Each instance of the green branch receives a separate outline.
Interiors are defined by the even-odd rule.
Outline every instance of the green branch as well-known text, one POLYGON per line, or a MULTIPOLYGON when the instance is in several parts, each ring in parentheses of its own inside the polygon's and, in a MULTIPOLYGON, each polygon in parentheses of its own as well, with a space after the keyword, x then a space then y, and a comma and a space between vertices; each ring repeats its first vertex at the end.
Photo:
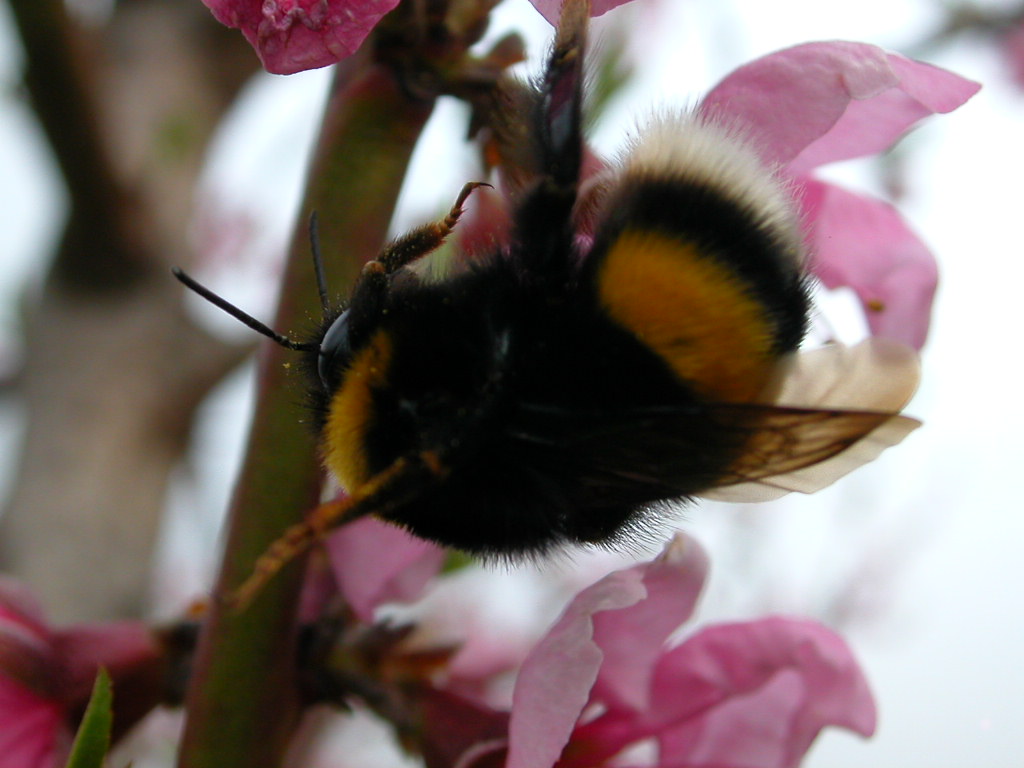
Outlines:
MULTIPOLYGON (((275 328, 285 333, 308 325, 308 315, 319 307, 305 221, 313 208, 320 216, 321 245, 332 290, 340 290, 352 282, 363 262, 375 255, 382 245, 413 148, 433 106, 433 101, 408 98, 390 71, 364 54, 342 63, 326 113, 285 275, 275 328)), ((188 700, 188 718, 179 765, 185 768, 268 768, 279 766, 300 712, 292 663, 295 658, 295 616, 304 563, 292 562, 273 580, 247 610, 237 615, 214 604, 204 631, 188 700)), ((256 411, 247 454, 230 510, 226 551, 215 594, 225 595, 239 586, 267 546, 317 502, 320 485, 319 464, 312 439, 300 423, 295 403, 300 398, 294 378, 293 353, 265 342, 261 357, 256 411)))

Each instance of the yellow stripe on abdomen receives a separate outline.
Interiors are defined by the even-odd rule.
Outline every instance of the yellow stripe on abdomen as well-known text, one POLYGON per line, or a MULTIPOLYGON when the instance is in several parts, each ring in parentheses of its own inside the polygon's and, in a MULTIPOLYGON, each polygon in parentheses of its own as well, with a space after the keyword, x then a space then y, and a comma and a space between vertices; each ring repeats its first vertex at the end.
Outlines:
POLYGON ((600 268, 598 280, 601 304, 614 320, 633 334, 667 363, 677 376, 704 397, 722 402, 746 402, 754 400, 766 385, 771 375, 774 361, 771 323, 762 304, 753 297, 740 278, 714 259, 702 256, 695 245, 653 231, 627 230, 613 243, 600 268))
POLYGON ((370 473, 365 441, 374 414, 373 391, 386 386, 392 354, 391 336, 380 330, 364 348, 357 352, 340 386, 331 400, 324 430, 323 450, 325 464, 345 489, 351 491, 369 479, 370 473))

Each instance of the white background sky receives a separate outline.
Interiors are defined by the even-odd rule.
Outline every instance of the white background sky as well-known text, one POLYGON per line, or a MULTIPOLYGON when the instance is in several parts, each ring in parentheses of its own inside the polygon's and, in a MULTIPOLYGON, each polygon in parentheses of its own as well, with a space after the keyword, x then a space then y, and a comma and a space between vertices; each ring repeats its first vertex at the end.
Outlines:
MULTIPOLYGON (((750 616, 769 610, 828 613, 829 595, 845 584, 864 616, 845 632, 868 672, 880 705, 880 731, 870 743, 829 732, 806 763, 813 768, 1020 768, 1024 763, 1024 513, 1020 491, 1024 413, 1020 375, 1022 263, 1024 94, 1010 84, 996 50, 980 42, 962 41, 928 59, 985 84, 982 92, 955 114, 935 118, 910 138, 906 156, 907 197, 899 206, 938 255, 942 281, 932 334, 924 353, 924 385, 909 411, 927 423, 907 443, 825 493, 736 511, 719 504, 690 510, 685 525, 712 550, 713 573, 702 619, 750 616)), ((933 6, 921 0, 860 0, 854 4, 805 0, 702 2, 637 0, 635 7, 606 16, 604 23, 636 23, 643 78, 613 109, 594 141, 602 151, 618 147, 623 129, 652 107, 691 103, 727 71, 757 55, 804 41, 839 38, 871 42, 899 51, 920 40, 938 21, 933 6)), ((290 222, 281 209, 282 189, 298 189, 304 143, 294 137, 316 124, 315 103, 325 81, 322 72, 294 78, 265 78, 253 91, 249 109, 236 117, 234 133, 213 150, 209 188, 227 208, 249 209, 264 231, 251 249, 265 258, 279 249, 290 222)), ((0 228, 0 363, 15 340, 16 298, 26 279, 37 277, 61 219, 61 191, 30 117, 12 93, 19 71, 5 4, 0 6, 0 228)), ((215 507, 221 503, 247 412, 244 372, 222 389, 196 441, 202 448, 193 465, 202 489, 182 484, 171 506, 192 508, 195 493, 215 507)), ((399 229, 441 211, 472 172, 470 163, 451 162, 458 109, 446 104, 427 134, 433 148, 418 153, 399 217, 399 229)), ((259 316, 269 316, 270 287, 265 268, 238 267, 223 291, 259 316)), ((495 33, 514 25, 527 33, 534 57, 541 52, 551 29, 521 0, 507 0, 494 22, 495 33)), ((12 466, 19 423, 16 407, 0 406, 0 491, 12 466)), ((213 549, 213 527, 194 519, 173 527, 179 536, 213 549)), ((875 177, 864 167, 834 170, 846 183, 878 191, 875 177)))

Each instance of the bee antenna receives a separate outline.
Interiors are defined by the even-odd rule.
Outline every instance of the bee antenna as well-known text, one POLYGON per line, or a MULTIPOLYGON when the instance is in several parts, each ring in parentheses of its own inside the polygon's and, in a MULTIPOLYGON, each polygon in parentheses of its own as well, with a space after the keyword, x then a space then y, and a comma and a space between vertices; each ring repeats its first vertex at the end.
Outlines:
POLYGON ((253 330, 265 336, 281 346, 290 349, 298 351, 319 351, 319 344, 313 343, 297 342, 272 330, 268 326, 227 301, 193 279, 178 267, 172 267, 172 274, 184 285, 208 301, 232 316, 253 330))
POLYGON ((313 210, 309 218, 309 236, 318 291, 323 315, 327 316, 330 311, 330 304, 327 289, 326 280, 320 246, 318 220, 317 211, 313 210))

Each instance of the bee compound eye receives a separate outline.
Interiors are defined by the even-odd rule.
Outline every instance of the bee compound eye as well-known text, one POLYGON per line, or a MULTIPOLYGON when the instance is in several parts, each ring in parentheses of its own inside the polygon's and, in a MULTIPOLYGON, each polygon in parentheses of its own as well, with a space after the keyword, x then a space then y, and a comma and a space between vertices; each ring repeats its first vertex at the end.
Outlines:
POLYGON ((326 332, 321 342, 318 361, 318 375, 325 388, 331 391, 337 383, 339 369, 342 363, 352 356, 352 348, 350 334, 350 312, 346 310, 334 320, 326 332))

